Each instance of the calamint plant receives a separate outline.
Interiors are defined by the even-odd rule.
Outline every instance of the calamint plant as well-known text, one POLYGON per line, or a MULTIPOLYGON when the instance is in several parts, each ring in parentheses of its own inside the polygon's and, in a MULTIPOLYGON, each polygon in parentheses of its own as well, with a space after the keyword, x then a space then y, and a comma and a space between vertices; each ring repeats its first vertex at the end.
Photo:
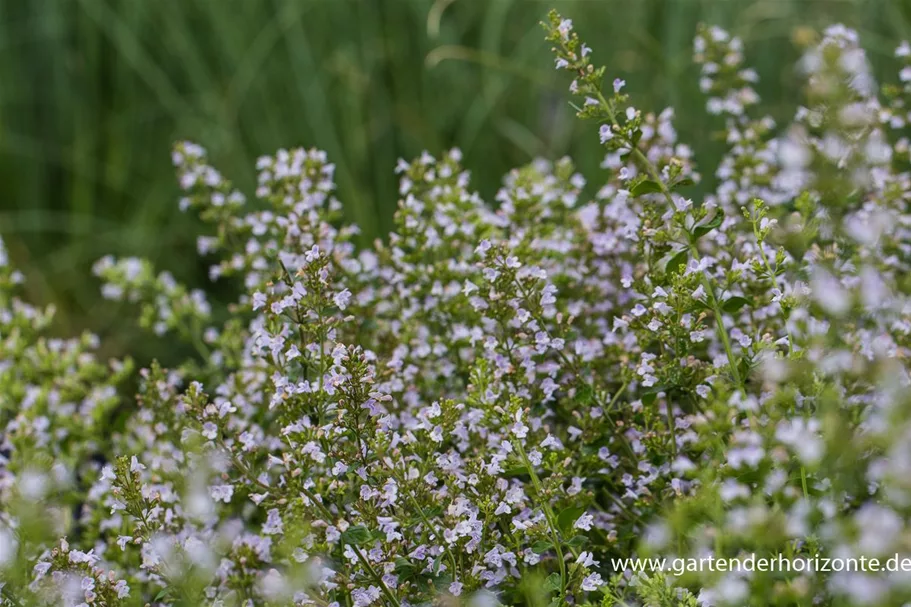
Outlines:
POLYGON ((163 606, 582 605, 619 606, 903 605, 911 600, 911 574, 900 571, 633 569, 629 557, 681 559, 768 557, 886 559, 911 552, 911 405, 907 362, 911 337, 911 158, 904 130, 911 117, 911 46, 901 45, 899 83, 878 91, 855 31, 833 25, 804 50, 805 102, 786 126, 764 115, 740 40, 715 27, 700 28, 693 49, 708 112, 716 116, 728 151, 718 166, 701 166, 673 127, 674 113, 641 111, 563 17, 552 12, 545 25, 557 69, 566 72, 574 108, 604 147, 603 173, 583 178, 569 159, 539 160, 509 173, 492 203, 473 191, 458 149, 397 164, 400 200, 393 233, 370 249, 355 246, 356 227, 344 225, 330 162, 319 150, 283 150, 257 161, 258 185, 250 200, 209 164, 205 150, 185 141, 172 151, 186 210, 207 224, 198 253, 212 259, 211 278, 237 283, 242 295, 223 310, 144 260, 104 258, 94 266, 106 297, 135 304, 142 327, 197 354, 171 369, 155 363, 134 375, 131 362, 98 360, 96 338, 59 339, 47 333, 53 312, 24 304, 16 290, 23 279, 0 252, 0 606, 163 606), (708 195, 695 197, 703 171, 712 176, 708 195))

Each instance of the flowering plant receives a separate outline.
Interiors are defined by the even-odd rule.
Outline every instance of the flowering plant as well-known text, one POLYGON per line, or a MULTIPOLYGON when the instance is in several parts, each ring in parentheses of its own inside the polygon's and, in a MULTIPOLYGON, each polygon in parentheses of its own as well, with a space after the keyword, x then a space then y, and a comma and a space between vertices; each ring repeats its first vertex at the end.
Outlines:
POLYGON ((107 297, 137 304, 142 327, 193 347, 199 354, 170 370, 155 364, 139 372, 137 406, 122 397, 133 371, 130 361, 100 362, 92 335, 69 341, 45 336, 52 312, 28 306, 16 296, 20 278, 0 248, 0 421, 4 428, 0 472, 0 605, 126 606, 131 605, 625 605, 898 605, 911 599, 911 577, 883 572, 636 571, 616 565, 618 556, 736 557, 744 554, 883 557, 911 552, 911 424, 907 366, 911 328, 909 144, 899 133, 908 119, 911 61, 880 101, 856 33, 837 25, 806 50, 807 102, 784 129, 762 114, 739 40, 716 28, 701 28, 694 44, 709 112, 721 116, 728 151, 715 172, 719 185, 700 201, 687 195, 701 179, 691 149, 676 139, 672 110, 649 114, 633 107, 620 79, 609 85, 569 21, 552 12, 546 26, 558 69, 568 71, 579 117, 593 122, 606 154, 592 199, 570 160, 538 161, 507 174, 492 206, 472 190, 458 150, 398 164, 401 200, 389 241, 361 251, 334 195, 333 168, 321 151, 298 149, 259 159, 255 204, 210 165, 203 148, 179 143, 172 154, 185 195, 179 204, 209 225, 198 252, 216 257, 210 276, 242 281, 244 293, 224 311, 143 260, 104 258, 94 267, 107 297))

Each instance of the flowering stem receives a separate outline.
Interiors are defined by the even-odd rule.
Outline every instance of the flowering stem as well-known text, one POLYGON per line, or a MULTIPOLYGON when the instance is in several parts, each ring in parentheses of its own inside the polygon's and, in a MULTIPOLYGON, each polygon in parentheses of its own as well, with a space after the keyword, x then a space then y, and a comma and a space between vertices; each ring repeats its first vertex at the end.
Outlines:
MULTIPOLYGON (((615 504, 622 512, 632 520, 642 524, 641 518, 636 514, 627 508, 623 502, 607 489, 602 489, 602 494, 615 504)), ((608 510, 601 509, 606 512, 608 510)))
MULTIPOLYGON (((527 455, 521 442, 517 440, 515 443, 517 448, 528 471, 534 487, 540 499, 551 534, 557 556, 560 569, 561 581, 561 591, 560 596, 562 601, 565 602, 566 589, 568 582, 565 558, 562 549, 559 529, 548 499, 544 492, 543 487, 532 464, 527 455)), ((570 547, 575 557, 577 555, 574 548, 570 547)))
MULTIPOLYGON (((582 373, 581 366, 578 361, 567 356, 562 349, 554 349, 558 356, 572 371, 576 376, 591 389, 592 396, 597 406, 603 410, 607 420, 616 428, 616 424, 610 415, 613 405, 626 388, 628 381, 624 383, 611 400, 609 405, 605 407, 598 396, 598 391, 594 383, 586 381, 582 373)), ((554 337, 543 317, 535 311, 531 294, 524 287, 516 276, 513 281, 520 293, 529 304, 529 313, 547 335, 548 339, 553 341, 554 337)), ((620 440, 630 455, 635 455, 624 434, 619 433, 620 440)))
MULTIPOLYGON (((727 332, 723 324, 721 311, 715 296, 714 290, 706 274, 701 272, 702 283, 705 289, 710 296, 716 323, 717 333, 722 341, 728 360, 732 376, 736 385, 743 391, 744 385, 740 376, 736 358, 733 353, 727 332)), ((639 148, 629 140, 631 152, 658 187, 671 208, 675 207, 673 199, 667 186, 661 177, 657 168, 639 148)), ((595 90, 599 102, 606 110, 613 126, 619 128, 619 124, 612 106, 600 91, 595 90)), ((693 255, 698 255, 698 251, 693 243, 690 248, 693 255)))
POLYGON ((630 381, 626 380, 615 393, 611 400, 605 409, 606 413, 607 412, 611 411, 618 400, 628 386, 629 382, 630 381))
POLYGON ((668 401, 665 403, 666 411, 666 415, 670 432, 670 438, 672 454, 675 460, 676 460, 678 454, 676 440, 676 429, 672 403, 668 401))
MULTIPOLYGON (((726 329, 723 324, 723 316, 718 301, 711 283, 705 273, 701 273, 702 281, 704 287, 710 299, 710 304, 714 313, 716 324, 717 333, 721 340, 727 356, 732 376, 737 387, 743 391, 744 385, 739 373, 736 357, 733 352, 729 337, 726 329)), ((693 255, 698 254, 694 246, 692 246, 693 255)))
MULTIPOLYGON (((765 240, 761 237, 758 229, 756 220, 751 217, 754 235, 757 239, 758 251, 769 275, 771 281, 774 288, 778 288, 776 273, 772 268, 767 256, 764 251, 763 246, 765 240)), ((782 310, 784 318, 784 325, 788 340, 788 355, 793 354, 793 340, 788 323, 788 314, 779 300, 779 308, 782 310)))
POLYGON ((379 586, 383 593, 392 605, 397 607, 401 607, 397 598, 393 595, 377 572, 363 555, 358 547, 354 545, 351 545, 353 551, 359 560, 379 586))
MULTIPOLYGON (((428 531, 436 535, 438 539, 445 541, 432 524, 427 518, 425 513, 411 493, 405 489, 404 480, 396 478, 404 493, 411 502, 421 519, 424 523, 428 531)), ((454 557, 448 546, 447 547, 444 542, 443 547, 452 567, 453 576, 457 576, 458 568, 454 557)), ((393 476, 395 476, 394 471, 393 469, 393 476)))

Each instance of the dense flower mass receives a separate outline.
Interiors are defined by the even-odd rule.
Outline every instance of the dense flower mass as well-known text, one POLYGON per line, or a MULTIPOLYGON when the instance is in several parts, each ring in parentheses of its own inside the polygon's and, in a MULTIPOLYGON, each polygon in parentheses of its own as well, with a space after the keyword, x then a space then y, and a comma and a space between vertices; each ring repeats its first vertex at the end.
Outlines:
POLYGON ((22 279, 0 249, 0 605, 129 606, 612 605, 902 605, 911 599, 911 571, 624 570, 617 559, 637 556, 698 559, 785 555, 788 559, 911 557, 911 408, 907 359, 911 351, 911 147, 902 132, 911 118, 911 49, 902 44, 900 84, 878 92, 856 32, 833 25, 805 53, 806 103, 784 127, 761 113, 756 72, 745 65, 741 41, 714 26, 700 29, 693 48, 709 113, 719 116, 728 150, 718 167, 701 166, 674 129, 672 109, 652 114, 633 107, 620 79, 610 83, 568 21, 554 13, 546 25, 558 69, 568 72, 578 114, 605 148, 604 171, 588 183, 568 159, 534 162, 507 175, 492 204, 473 191, 457 150, 398 163, 400 204, 389 241, 359 250, 334 193, 333 166, 320 151, 295 149, 259 159, 256 198, 248 201, 193 143, 179 143, 172 154, 184 196, 179 205, 208 224, 198 252, 212 259, 211 278, 235 280, 244 294, 224 311, 144 260, 104 258, 95 265, 105 297, 137 304, 142 327, 198 353, 172 370, 154 364, 138 373, 138 398, 129 400, 131 362, 98 360, 94 336, 68 340, 45 336, 53 313, 24 304, 16 293, 22 279), (701 172, 713 172, 718 187, 696 198, 701 172))

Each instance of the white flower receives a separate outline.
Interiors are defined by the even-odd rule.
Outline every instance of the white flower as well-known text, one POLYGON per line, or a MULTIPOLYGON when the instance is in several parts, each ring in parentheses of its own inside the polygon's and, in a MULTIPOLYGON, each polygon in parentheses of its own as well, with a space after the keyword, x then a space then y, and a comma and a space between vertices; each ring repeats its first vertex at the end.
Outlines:
POLYGON ((829 313, 838 316, 844 315, 850 307, 850 296, 842 286, 841 283, 825 270, 817 268, 812 277, 811 286, 814 298, 821 307, 829 313))
POLYGON ((262 525, 262 533, 269 535, 279 535, 283 533, 283 523, 278 509, 274 508, 268 511, 266 523, 262 525))
POLYGON ((254 292, 252 299, 252 306, 254 311, 258 310, 264 307, 267 302, 266 295, 260 292, 254 292))
POLYGON ((347 288, 342 291, 338 293, 333 296, 333 301, 336 306, 341 310, 345 310, 352 296, 352 292, 347 288))
POLYGON ((586 551, 582 551, 579 555, 577 562, 582 566, 588 568, 594 566, 598 566, 600 563, 593 558, 593 553, 586 551))
POLYGON ((600 574, 596 573, 592 573, 584 578, 581 585, 582 590, 590 592, 598 590, 604 583, 600 574))
POLYGON ((138 472, 146 469, 146 466, 139 462, 136 456, 131 456, 130 465, 130 472, 138 472))
POLYGON ((114 585, 114 589, 119 599, 129 596, 130 588, 125 580, 118 580, 114 585))
POLYGON ((215 485, 210 487, 210 494, 213 500, 225 503, 229 503, 233 495, 234 487, 228 483, 223 485, 215 485))
POLYGON ((591 529, 593 521, 593 516, 587 513, 583 513, 573 524, 573 528, 587 531, 591 529))
POLYGON ((216 424, 212 422, 205 422, 202 427, 202 431, 201 433, 204 438, 211 440, 215 439, 218 434, 218 428, 216 424))
POLYGON ((681 196, 675 195, 673 197, 676 210, 679 212, 684 212, 692 206, 693 202, 691 199, 686 199, 681 196))

